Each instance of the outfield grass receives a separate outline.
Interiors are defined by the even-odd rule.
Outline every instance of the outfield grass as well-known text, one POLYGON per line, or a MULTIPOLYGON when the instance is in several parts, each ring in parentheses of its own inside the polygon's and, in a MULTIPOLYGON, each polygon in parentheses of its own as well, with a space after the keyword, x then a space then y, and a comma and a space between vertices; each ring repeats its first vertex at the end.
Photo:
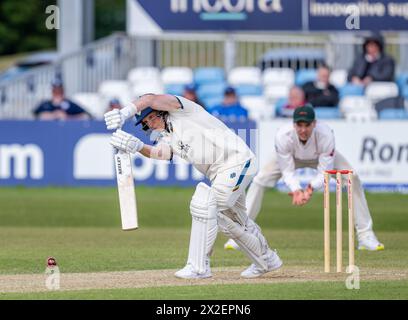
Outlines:
MULTIPOLYGON (((43 273, 46 256, 56 256, 62 273, 164 269, 176 269, 184 265, 187 254, 191 220, 188 210, 193 189, 170 188, 136 188, 139 213, 139 231, 121 232, 116 188, 58 188, 30 189, 21 188, 0 188, 0 274, 43 273)), ((357 293, 345 289, 344 283, 328 282, 284 283, 255 285, 202 286, 199 291, 189 287, 174 287, 131 289, 99 290, 45 293, 1 294, 0 299, 90 298, 173 299, 199 299, 244 299, 249 296, 253 299, 325 299, 408 299, 407 281, 366 281, 357 293)), ((269 190, 265 196, 264 206, 258 221, 273 248, 277 248, 286 266, 322 267, 323 262, 322 195, 316 194, 310 204, 302 208, 291 207, 288 195, 269 190)), ((367 268, 408 270, 408 229, 406 204, 408 196, 399 194, 367 194, 378 238, 385 243, 386 250, 382 252, 356 252, 356 264, 362 269, 367 268)), ((221 233, 217 240, 212 262, 213 267, 237 266, 244 267, 250 263, 242 253, 225 252, 222 247, 226 239, 221 233)))
POLYGON ((295 283, 279 283, 271 285, 263 284, 252 285, 246 284, 216 286, 212 285, 206 286, 200 286, 199 290, 195 287, 191 286, 127 289, 89 290, 78 291, 52 292, 24 294, 15 293, 9 294, 0 294, 0 299, 100 299, 113 299, 160 300, 164 299, 185 300, 265 300, 278 299, 282 300, 293 299, 305 299, 309 300, 313 299, 328 300, 336 299, 349 300, 353 300, 357 299, 362 300, 407 299, 408 295, 408 281, 367 281, 362 284, 359 290, 350 290, 345 287, 344 283, 340 282, 317 282, 295 283))
MULTIPOLYGON (((1 228, 0 241, 3 245, 0 251, 0 274, 39 273, 43 272, 45 260, 48 256, 55 256, 59 263, 62 272, 126 271, 132 270, 171 269, 178 268, 184 265, 188 250, 189 234, 189 229, 169 229, 151 228, 141 229, 135 232, 125 232, 112 228, 8 228, 1 228)), ((318 267, 323 265, 322 233, 315 230, 305 231, 277 230, 265 229, 265 234, 273 248, 277 248, 281 257, 287 265, 318 267)), ((403 268, 408 266, 408 247, 407 234, 403 232, 379 232, 379 237, 385 244, 387 249, 382 252, 356 252, 356 261, 357 265, 379 268, 403 268)), ((226 239, 221 233, 217 240, 211 264, 215 267, 232 266, 245 266, 249 263, 246 257, 240 252, 229 252, 223 250, 223 244, 226 239)), ((344 247, 344 258, 347 254, 344 247)))
MULTIPOLYGON (((2 187, 0 191, 0 212, 1 226, 28 227, 111 227, 118 228, 120 224, 117 190, 113 188, 26 188, 22 187, 8 188, 2 187)), ((189 210, 189 203, 194 190, 190 188, 157 188, 137 187, 137 201, 139 213, 139 223, 141 228, 152 227, 174 227, 189 228, 191 221, 189 210)), ((265 195, 263 207, 257 221, 263 228, 301 230, 323 230, 323 211, 322 207, 323 199, 322 194, 316 193, 308 205, 301 208, 293 207, 287 195, 273 190, 268 190, 265 195)), ((377 231, 408 231, 407 212, 408 195, 400 194, 392 194, 368 193, 367 198, 374 222, 374 226, 377 231)), ((332 197, 332 209, 335 210, 334 203, 335 197, 332 197)), ((344 223, 348 219, 344 213, 344 223)), ((343 193, 344 203, 347 202, 343 193)), ((334 212, 332 216, 334 222, 334 212)))

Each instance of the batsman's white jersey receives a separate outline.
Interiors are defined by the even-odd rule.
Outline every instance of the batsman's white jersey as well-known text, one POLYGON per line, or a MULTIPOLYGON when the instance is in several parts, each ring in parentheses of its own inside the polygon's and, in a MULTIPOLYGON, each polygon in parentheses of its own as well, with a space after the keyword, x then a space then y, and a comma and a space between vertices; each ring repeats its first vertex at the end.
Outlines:
POLYGON ((183 106, 175 111, 170 111, 168 119, 170 125, 169 132, 163 132, 161 141, 169 144, 173 153, 190 163, 199 171, 205 175, 212 182, 217 174, 217 173, 244 163, 255 156, 242 139, 229 129, 223 122, 212 116, 201 106, 193 102, 182 97, 176 96, 183 106))

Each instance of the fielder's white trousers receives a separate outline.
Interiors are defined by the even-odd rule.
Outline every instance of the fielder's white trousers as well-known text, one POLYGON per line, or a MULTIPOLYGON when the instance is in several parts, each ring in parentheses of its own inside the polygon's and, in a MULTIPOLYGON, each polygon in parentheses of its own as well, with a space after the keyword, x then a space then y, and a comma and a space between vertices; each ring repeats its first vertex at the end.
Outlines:
MULTIPOLYGON (((254 220, 255 220, 262 206, 263 195, 266 187, 274 187, 282 175, 277 160, 275 153, 268 164, 260 170, 258 174, 254 178, 252 183, 247 192, 247 203, 248 215, 254 220)), ((358 235, 372 230, 372 220, 362 186, 361 182, 357 174, 354 174, 353 180, 354 184, 353 195, 355 218, 355 227, 358 235)), ((336 151, 334 162, 334 169, 352 169, 351 166, 341 153, 336 151)), ((308 161, 306 162, 294 160, 296 169, 301 168, 317 168, 317 161, 313 162, 308 161)), ((347 177, 343 175, 343 184, 344 184, 347 177)))

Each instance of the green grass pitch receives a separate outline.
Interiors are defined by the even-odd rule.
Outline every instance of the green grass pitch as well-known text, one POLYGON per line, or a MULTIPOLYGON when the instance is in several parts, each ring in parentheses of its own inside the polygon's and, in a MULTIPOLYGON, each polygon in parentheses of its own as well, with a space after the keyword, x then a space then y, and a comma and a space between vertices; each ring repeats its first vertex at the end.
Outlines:
MULTIPOLYGON (((191 219, 189 212, 189 203, 194 190, 190 188, 158 188, 136 187, 139 216, 139 231, 121 232, 117 188, 0 188, 0 276, 40 274, 44 273, 46 256, 55 256, 63 273, 115 272, 120 271, 174 269, 183 268, 187 256, 191 219)), ((116 288, 47 292, 2 292, 0 286, 0 299, 408 299, 408 254, 408 224, 407 195, 367 193, 367 197, 377 235, 387 248, 381 252, 356 252, 356 264, 363 270, 381 270, 387 273, 402 273, 403 279, 361 279, 360 290, 348 290, 343 281, 308 281, 284 283, 243 283, 220 285, 200 285, 200 291, 189 285, 137 288, 116 288)), ((268 189, 265 195, 263 208, 257 221, 263 230, 271 246, 277 249, 284 262, 284 267, 319 270, 323 268, 323 221, 322 194, 316 194, 307 206, 300 208, 293 207, 287 194, 268 189)), ((241 252, 227 252, 222 249, 226 238, 219 233, 211 263, 214 268, 231 267, 244 269, 250 262, 241 252)), ((347 218, 345 209, 343 226, 344 230, 344 264, 346 264, 347 250, 346 240, 347 218)), ((334 204, 333 206, 332 235, 334 241, 334 204)))

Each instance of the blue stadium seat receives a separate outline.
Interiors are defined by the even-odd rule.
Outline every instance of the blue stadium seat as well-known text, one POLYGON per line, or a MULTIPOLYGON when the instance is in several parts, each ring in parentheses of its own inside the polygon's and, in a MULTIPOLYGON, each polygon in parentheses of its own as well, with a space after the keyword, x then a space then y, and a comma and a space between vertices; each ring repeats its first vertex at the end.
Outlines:
POLYGON ((281 98, 277 100, 275 106, 275 116, 282 116, 282 110, 287 103, 288 103, 288 99, 286 98, 281 98))
POLYGON ((185 84, 169 84, 165 85, 165 91, 167 94, 176 95, 182 96, 184 91, 185 84))
POLYGON ((235 87, 237 95, 240 96, 261 96, 263 92, 262 86, 245 84, 243 84, 235 87))
POLYGON ((338 107, 315 107, 314 110, 315 110, 316 118, 319 119, 337 119, 341 118, 341 113, 338 107))
POLYGON ((214 67, 204 67, 200 68, 196 68, 194 71, 194 82, 199 86, 205 84, 217 83, 226 81, 225 80, 225 76, 224 71, 222 68, 214 67))
POLYGON ((396 78, 396 82, 399 88, 401 95, 402 93, 404 88, 408 86, 408 72, 404 73, 402 73, 397 76, 396 78))
POLYGON ((408 111, 404 109, 386 109, 379 112, 379 119, 395 119, 393 120, 402 119, 408 119, 408 111))
POLYGON ((224 91, 228 85, 224 82, 219 82, 221 83, 206 84, 200 85, 197 91, 197 94, 200 100, 204 100, 208 98, 215 97, 221 97, 224 95, 224 91))
POLYGON ((315 81, 317 76, 317 70, 315 69, 300 69, 296 72, 295 83, 297 86, 301 86, 307 82, 311 81, 315 81))
POLYGON ((340 98, 342 98, 346 96, 363 96, 364 94, 364 86, 356 85, 348 83, 344 86, 340 88, 339 92, 340 98))
POLYGON ((408 100, 408 85, 406 85, 402 88, 401 92, 401 96, 405 98, 404 99, 408 100))
POLYGON ((210 112, 212 108, 213 108, 220 105, 221 104, 223 100, 223 96, 219 96, 217 97, 213 97, 207 98, 203 100, 202 99, 202 104, 203 102, 205 108, 210 112))

